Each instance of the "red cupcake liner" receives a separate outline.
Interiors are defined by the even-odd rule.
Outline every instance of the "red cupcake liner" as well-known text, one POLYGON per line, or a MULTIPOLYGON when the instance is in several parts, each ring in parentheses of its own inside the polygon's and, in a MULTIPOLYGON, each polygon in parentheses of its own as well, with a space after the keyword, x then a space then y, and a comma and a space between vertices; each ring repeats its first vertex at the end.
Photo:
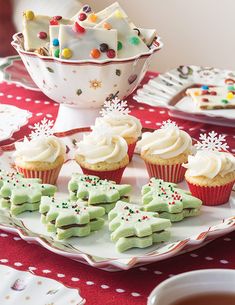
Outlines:
POLYGON ((235 181, 226 184, 221 186, 216 186, 212 187, 208 186, 201 186, 193 184, 187 181, 190 191, 192 195, 202 200, 203 204, 204 205, 211 206, 215 206, 225 204, 229 200, 233 186, 235 181))
POLYGON ((55 184, 59 175, 62 165, 50 170, 31 170, 19 167, 20 166, 16 166, 17 171, 22 174, 23 174, 25 178, 40 178, 42 181, 42 183, 49 184, 55 184))
POLYGON ((128 144, 128 152, 127 152, 129 157, 129 161, 130 163, 133 157, 134 152, 136 145, 137 141, 133 142, 135 143, 128 144))
POLYGON ((85 175, 93 175, 97 176, 101 179, 105 179, 109 180, 114 181, 117 183, 120 183, 122 178, 123 173, 126 167, 127 166, 117 169, 118 170, 104 171, 98 171, 85 168, 80 165, 80 166, 82 170, 85 175))
POLYGON ((145 161, 145 164, 150 178, 153 177, 164 180, 164 181, 169 182, 177 183, 183 181, 186 170, 186 168, 182 167, 182 164, 168 165, 158 165, 149 163, 145 161))

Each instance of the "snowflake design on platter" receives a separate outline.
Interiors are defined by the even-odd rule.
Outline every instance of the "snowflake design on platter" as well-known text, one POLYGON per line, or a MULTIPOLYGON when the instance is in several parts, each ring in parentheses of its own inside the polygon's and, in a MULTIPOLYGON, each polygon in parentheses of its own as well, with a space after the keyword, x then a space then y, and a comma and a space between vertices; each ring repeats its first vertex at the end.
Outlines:
POLYGON ((177 126, 176 122, 172 121, 169 119, 167 121, 163 121, 160 128, 162 129, 166 129, 170 127, 177 127, 178 129, 178 124, 177 126))
POLYGON ((53 130, 52 128, 54 124, 54 122, 53 120, 49 120, 45 118, 44 119, 40 121, 42 122, 37 123, 36 122, 32 128, 34 131, 31 132, 29 136, 32 139, 42 136, 49 136, 53 135, 53 130))
POLYGON ((106 116, 109 115, 113 116, 118 115, 128 115, 130 112, 129 107, 128 109, 127 101, 125 101, 121 100, 116 97, 114 99, 106 101, 105 100, 103 108, 100 112, 102 116, 106 116))
POLYGON ((217 133, 213 131, 212 131, 208 133, 208 136, 205 132, 205 134, 200 134, 199 140, 202 142, 198 141, 195 145, 195 147, 199 150, 219 151, 227 151, 227 150, 229 147, 227 143, 225 141, 225 135, 220 135, 217 133))

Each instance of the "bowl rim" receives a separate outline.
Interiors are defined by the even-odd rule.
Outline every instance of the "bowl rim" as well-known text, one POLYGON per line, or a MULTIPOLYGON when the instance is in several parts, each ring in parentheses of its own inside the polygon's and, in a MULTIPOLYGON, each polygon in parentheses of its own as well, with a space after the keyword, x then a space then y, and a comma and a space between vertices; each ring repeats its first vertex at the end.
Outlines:
POLYGON ((212 279, 214 275, 221 275, 231 274, 235 276, 235 270, 231 269, 224 268, 217 268, 213 269, 202 269, 184 272, 176 275, 167 279, 166 279, 156 286, 155 287, 151 292, 148 297, 147 301, 147 305, 153 305, 158 292, 164 290, 169 284, 173 284, 172 285, 176 282, 180 281, 183 279, 187 279, 187 278, 199 275, 208 275, 212 277, 212 279))
POLYGON ((100 65, 116 63, 125 63, 133 61, 138 60, 143 57, 148 57, 158 51, 163 47, 163 43, 160 36, 156 36, 153 41, 151 48, 148 52, 141 53, 132 57, 128 58, 119 58, 100 60, 69 60, 48 56, 41 55, 37 53, 23 50, 19 42, 23 37, 23 33, 21 32, 16 32, 12 37, 11 45, 13 46, 20 55, 25 55, 38 58, 45 61, 52 61, 57 63, 66 64, 75 64, 81 65, 83 64, 100 65))

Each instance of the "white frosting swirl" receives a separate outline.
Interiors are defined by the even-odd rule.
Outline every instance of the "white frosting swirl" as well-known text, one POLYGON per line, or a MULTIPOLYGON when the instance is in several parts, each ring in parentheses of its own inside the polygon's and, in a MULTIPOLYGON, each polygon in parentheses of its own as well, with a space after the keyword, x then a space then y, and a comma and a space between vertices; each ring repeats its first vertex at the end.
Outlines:
POLYGON ((114 135, 116 135, 124 137, 131 137, 138 138, 141 134, 142 125, 141 125, 140 121, 136 117, 129 115, 107 115, 103 117, 98 117, 95 122, 95 126, 93 126, 93 130, 95 130, 96 126, 104 126, 104 128, 109 128, 114 135))
POLYGON ((198 151, 195 156, 188 156, 188 163, 183 165, 184 167, 188 169, 188 174, 193 177, 202 176, 212 179, 218 175, 223 177, 227 174, 231 173, 235 171, 235 158, 232 154, 223 152, 213 151, 207 151, 198 151))
POLYGON ((191 149, 192 145, 192 140, 190 136, 185 132, 181 130, 177 126, 172 126, 158 129, 153 132, 149 132, 143 133, 142 138, 137 144, 137 148, 138 148, 143 152, 147 151, 151 154, 156 155, 163 159, 173 158, 183 153, 187 150, 191 149))
POLYGON ((128 147, 126 141, 122 137, 118 136, 110 135, 109 133, 105 134, 105 133, 99 135, 93 132, 88 135, 84 135, 83 140, 78 143, 78 147, 77 152, 80 155, 84 156, 86 161, 91 164, 95 164, 99 162, 115 163, 121 161, 127 154, 128 147))
POLYGON ((66 151, 65 145, 56 137, 54 136, 41 136, 34 138, 31 140, 29 140, 25 137, 23 142, 16 142, 15 145, 16 150, 14 154, 14 157, 19 158, 26 162, 46 162, 53 163, 60 155, 64 156, 66 151))

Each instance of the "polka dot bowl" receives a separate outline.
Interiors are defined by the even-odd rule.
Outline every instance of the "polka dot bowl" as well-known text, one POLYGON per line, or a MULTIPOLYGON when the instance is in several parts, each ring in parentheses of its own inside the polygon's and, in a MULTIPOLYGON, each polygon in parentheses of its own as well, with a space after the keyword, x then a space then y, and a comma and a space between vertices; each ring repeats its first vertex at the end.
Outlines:
POLYGON ((73 107, 73 116, 74 114, 74 107, 80 111, 76 113, 82 119, 83 117, 83 122, 73 127, 88 126, 91 122, 84 122, 84 118, 92 118, 91 109, 95 109, 96 116, 104 101, 117 97, 121 99, 125 98, 133 92, 142 80, 149 66, 152 55, 161 49, 163 45, 159 37, 156 37, 149 51, 130 58, 122 59, 109 59, 101 61, 95 60, 68 60, 46 56, 23 50, 23 33, 16 33, 13 37, 12 45, 19 54, 26 68, 33 80, 43 93, 53 100, 63 105, 73 107), (89 115, 86 114, 89 109, 89 115))

